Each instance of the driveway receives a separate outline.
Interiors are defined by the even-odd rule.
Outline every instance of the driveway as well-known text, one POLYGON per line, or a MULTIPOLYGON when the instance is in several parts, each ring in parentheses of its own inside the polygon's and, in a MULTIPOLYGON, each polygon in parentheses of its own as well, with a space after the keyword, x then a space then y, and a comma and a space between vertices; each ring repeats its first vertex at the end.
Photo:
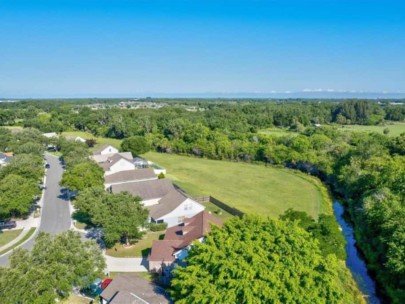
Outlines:
POLYGON ((147 272, 147 259, 146 257, 142 258, 117 258, 105 255, 103 256, 106 258, 107 270, 109 272, 147 272))
MULTIPOLYGON (((59 182, 62 178, 63 170, 62 166, 59 161, 58 157, 46 154, 46 161, 50 164, 50 168, 46 171, 46 189, 44 192, 40 226, 36 233, 38 235, 38 230, 40 231, 49 233, 53 235, 68 230, 71 225, 71 220, 69 206, 69 201, 62 198, 61 193, 61 187, 59 186, 59 182)), ((8 266, 9 262, 8 258, 10 254, 0 257, 0 266, 8 266)), ((28 249, 32 249, 35 237, 33 237, 21 247, 28 249)))

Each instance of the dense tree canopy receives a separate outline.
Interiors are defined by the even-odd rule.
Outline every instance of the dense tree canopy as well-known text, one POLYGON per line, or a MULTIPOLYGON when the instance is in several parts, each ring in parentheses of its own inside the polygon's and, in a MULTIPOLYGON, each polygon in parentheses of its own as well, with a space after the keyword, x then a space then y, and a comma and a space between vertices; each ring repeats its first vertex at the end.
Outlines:
POLYGON ((25 249, 19 248, 14 251, 10 257, 10 268, 0 268, 0 283, 1 299, 3 303, 40 304, 54 304, 56 299, 60 300, 68 297, 73 287, 87 287, 97 278, 102 276, 106 264, 99 248, 94 242, 82 242, 79 232, 68 231, 53 237, 48 234, 40 233, 31 252, 25 249))
POLYGON ((291 222, 280 222, 246 215, 243 219, 234 218, 226 222, 223 228, 216 228, 209 234, 204 243, 196 244, 191 250, 188 258, 186 267, 177 267, 174 271, 174 277, 172 281, 172 296, 176 303, 352 303, 356 301, 350 293, 339 285, 339 268, 335 255, 322 256, 317 242, 312 239, 308 233, 291 222))
POLYGON ((64 172, 63 177, 61 181, 61 185, 73 191, 81 191, 93 187, 98 187, 102 188, 104 184, 104 173, 101 167, 95 163, 90 161, 86 161, 78 164, 68 169, 64 172))
POLYGON ((120 193, 116 194, 107 192, 100 188, 88 188, 79 194, 74 203, 79 212, 88 218, 89 222, 94 225, 103 227, 104 239, 107 246, 111 246, 123 239, 128 244, 131 239, 139 239, 143 234, 140 230, 146 223, 148 212, 140 203, 141 199, 138 197, 134 197, 128 193, 120 193))
POLYGON ((140 155, 145 153, 149 151, 150 149, 150 145, 144 137, 140 136, 133 136, 123 140, 121 146, 122 151, 125 151, 130 152, 134 155, 140 155))

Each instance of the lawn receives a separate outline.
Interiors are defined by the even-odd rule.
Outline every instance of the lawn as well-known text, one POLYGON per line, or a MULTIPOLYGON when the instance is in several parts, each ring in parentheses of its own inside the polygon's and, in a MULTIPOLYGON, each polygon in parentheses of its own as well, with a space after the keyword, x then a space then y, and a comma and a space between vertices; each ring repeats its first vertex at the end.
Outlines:
POLYGON ((354 125, 348 125, 340 126, 339 129, 344 131, 348 131, 369 132, 376 132, 382 134, 383 134, 384 129, 388 128, 390 130, 388 134, 388 136, 399 136, 400 134, 405 132, 405 123, 391 123, 384 126, 376 126, 354 125))
POLYGON ((110 256, 117 257, 146 257, 149 253, 152 246, 153 241, 156 240, 163 239, 164 235, 164 232, 147 232, 142 239, 135 243, 131 247, 127 248, 122 244, 118 243, 111 248, 106 250, 106 254, 110 256))
POLYGON ((320 212, 331 213, 331 201, 325 188, 319 180, 300 172, 282 168, 240 162, 218 161, 178 155, 150 152, 143 156, 166 168, 168 178, 174 182, 194 197, 210 195, 233 207, 237 208, 244 212, 277 217, 289 208, 306 212, 316 218, 320 212))
POLYGON ((23 243, 27 240, 35 233, 36 229, 35 227, 32 227, 25 236, 16 243, 13 245, 7 248, 0 252, 0 256, 1 255, 15 248, 23 243))
POLYGON ((293 136, 297 136, 299 133, 291 131, 289 131, 286 129, 278 128, 274 127, 272 128, 262 129, 258 131, 259 134, 266 135, 276 136, 278 137, 290 135, 293 136))
POLYGON ((92 303, 92 300, 82 297, 78 296, 74 294, 71 294, 68 299, 65 300, 60 303, 65 304, 88 304, 92 303))
POLYGON ((205 210, 212 213, 214 216, 223 220, 225 220, 233 216, 229 213, 210 202, 203 203, 204 207, 205 205, 205 210))
POLYGON ((0 229, 0 247, 4 246, 5 245, 13 240, 18 237, 18 236, 22 231, 22 229, 17 229, 19 230, 1 231, 0 229))
POLYGON ((119 149, 121 144, 122 140, 111 138, 100 137, 96 137, 90 133, 89 132, 77 131, 69 131, 61 133, 64 136, 79 136, 85 139, 96 139, 97 142, 96 147, 99 145, 104 144, 110 144, 115 147, 119 149))

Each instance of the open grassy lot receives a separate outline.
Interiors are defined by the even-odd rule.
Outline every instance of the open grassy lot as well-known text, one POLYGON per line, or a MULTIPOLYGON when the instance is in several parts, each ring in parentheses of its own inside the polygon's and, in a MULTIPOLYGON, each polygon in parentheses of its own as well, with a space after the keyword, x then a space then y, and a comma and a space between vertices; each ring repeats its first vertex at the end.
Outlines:
POLYGON ((205 206, 205 210, 211 212, 214 216, 223 220, 225 220, 233 216, 231 214, 219 207, 210 202, 207 202, 202 204, 205 206))
POLYGON ((22 229, 17 229, 19 230, 12 230, 8 231, 4 230, 0 230, 0 247, 1 247, 18 237, 18 236, 22 231, 22 229))
POLYGON ((142 257, 148 255, 152 246, 153 241, 156 240, 163 239, 164 235, 164 232, 147 232, 142 239, 137 242, 128 248, 127 248, 122 244, 118 243, 111 248, 106 251, 107 255, 115 257, 142 257))
POLYGON ((340 126, 339 129, 344 131, 348 131, 369 132, 376 132, 382 134, 383 134, 384 129, 388 128, 390 131, 387 136, 399 136, 400 134, 405 132, 405 123, 391 123, 384 126, 375 126, 353 125, 348 125, 340 126))
POLYGON ((290 135, 292 136, 296 136, 300 133, 289 131, 286 129, 278 128, 274 127, 272 128, 262 129, 258 131, 259 134, 266 135, 276 136, 278 137, 290 135))
POLYGON ((185 156, 150 152, 143 156, 167 169, 167 176, 192 196, 201 196, 210 195, 244 212, 276 217, 289 208, 304 211, 316 218, 320 212, 330 212, 330 200, 325 189, 319 180, 297 171, 285 169, 252 164, 210 160, 185 156))
POLYGON ((63 136, 79 136, 85 139, 96 139, 97 143, 97 145, 106 144, 110 144, 115 147, 118 148, 120 148, 121 142, 122 140, 110 138, 100 137, 96 137, 90 133, 89 132, 77 131, 67 131, 62 133, 63 136))

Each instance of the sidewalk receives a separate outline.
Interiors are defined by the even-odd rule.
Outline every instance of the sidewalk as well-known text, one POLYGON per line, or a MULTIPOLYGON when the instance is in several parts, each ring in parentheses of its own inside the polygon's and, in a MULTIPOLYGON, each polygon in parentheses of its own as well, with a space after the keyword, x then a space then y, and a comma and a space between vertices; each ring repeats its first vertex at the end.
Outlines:
POLYGON ((30 230, 31 227, 25 226, 27 227, 24 227, 22 232, 14 239, 8 243, 1 247, 0 248, 0 252, 6 249, 11 247, 15 244, 17 243, 27 235, 30 230))

